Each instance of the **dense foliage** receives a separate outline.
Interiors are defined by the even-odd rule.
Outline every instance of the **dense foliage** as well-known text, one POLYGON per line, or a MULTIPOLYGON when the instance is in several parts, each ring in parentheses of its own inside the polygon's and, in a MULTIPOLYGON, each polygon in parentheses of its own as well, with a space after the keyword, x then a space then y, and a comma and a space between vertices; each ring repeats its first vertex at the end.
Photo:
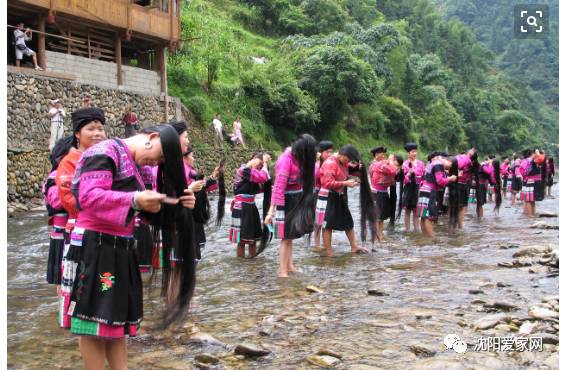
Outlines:
MULTIPOLYGON (((433 2, 426 0, 193 0, 182 2, 183 47, 170 58, 169 76, 171 92, 183 98, 185 104, 207 123, 217 111, 222 114, 227 124, 240 113, 246 134, 254 144, 278 147, 305 130, 322 138, 332 138, 339 144, 352 140, 363 150, 382 142, 399 149, 406 140, 418 140, 425 152, 435 149, 462 150, 473 144, 483 152, 500 154, 521 150, 528 146, 543 143, 545 136, 557 131, 556 112, 544 103, 554 99, 549 95, 557 90, 542 84, 524 84, 511 77, 515 67, 496 60, 494 52, 479 41, 467 25, 455 18, 445 19, 433 2)), ((450 0, 447 9, 461 12, 458 1, 450 0)))

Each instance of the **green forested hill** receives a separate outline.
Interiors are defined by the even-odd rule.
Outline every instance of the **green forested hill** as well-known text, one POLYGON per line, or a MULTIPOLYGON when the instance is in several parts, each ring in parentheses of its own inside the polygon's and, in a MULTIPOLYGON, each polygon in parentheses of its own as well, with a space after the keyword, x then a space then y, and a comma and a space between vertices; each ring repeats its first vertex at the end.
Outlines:
POLYGON ((206 125, 215 113, 221 113, 224 121, 230 128, 235 116, 241 115, 246 137, 255 145, 280 148, 301 132, 311 132, 319 139, 330 138, 338 144, 353 142, 365 151, 379 142, 398 149, 407 140, 417 140, 425 152, 435 149, 461 150, 472 144, 487 153, 507 153, 543 143, 546 136, 551 140, 552 130, 557 130, 555 114, 540 97, 540 93, 506 74, 496 60, 496 53, 479 42, 468 26, 458 20, 446 20, 433 2, 428 0, 192 0, 183 2, 182 15, 183 48, 170 57, 169 72, 170 93, 181 97, 186 106, 206 125))

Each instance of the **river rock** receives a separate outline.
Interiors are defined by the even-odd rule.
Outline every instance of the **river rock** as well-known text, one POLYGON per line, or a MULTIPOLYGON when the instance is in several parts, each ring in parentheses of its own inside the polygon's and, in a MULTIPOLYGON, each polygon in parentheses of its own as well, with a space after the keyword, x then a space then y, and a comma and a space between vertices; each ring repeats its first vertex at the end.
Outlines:
POLYGON ((360 364, 356 364, 348 367, 348 370, 383 370, 382 368, 368 365, 360 364))
POLYGON ((244 344, 239 344, 235 347, 234 352, 235 354, 250 357, 256 357, 263 356, 267 355, 271 353, 271 351, 250 343, 242 343, 244 344))
POLYGON ((559 229, 559 225, 548 224, 544 222, 536 222, 530 226, 530 228, 535 229, 559 229))
POLYGON ((207 333, 202 332, 198 332, 189 336, 188 341, 188 343, 195 343, 205 345, 217 346, 225 348, 227 348, 227 345, 223 342, 215 338, 211 335, 207 333))
POLYGON ((553 249, 549 246, 535 245, 531 246, 528 246, 521 249, 517 251, 513 254, 513 258, 515 258, 525 256, 532 256, 537 254, 541 254, 549 252, 553 249))
POLYGON ((556 353, 554 353, 545 360, 544 363, 547 366, 553 369, 558 369, 559 367, 559 355, 556 351, 556 353))
POLYGON ((545 308, 539 307, 533 307, 528 311, 528 315, 533 318, 540 319, 557 318, 559 317, 559 313, 545 308))
POLYGON ((559 334, 555 335, 551 333, 547 333, 541 332, 542 333, 537 333, 531 336, 536 337, 541 337, 543 342, 543 344, 548 344, 557 345, 559 342, 559 334))
POLYGON ((321 289, 313 285, 308 285, 306 288, 307 291, 313 293, 317 293, 321 294, 325 292, 321 289))
POLYGON ((476 295, 479 294, 484 294, 486 293, 482 290, 478 289, 471 289, 467 292, 470 294, 476 295))
POLYGON ((376 289, 369 289, 368 291, 368 295, 375 296, 388 296, 390 295, 386 293, 376 289))
POLYGON ((518 333, 523 336, 529 335, 532 334, 537 326, 537 323, 526 321, 520 327, 518 333))
POLYGON ((414 353, 417 357, 425 358, 426 357, 431 357, 435 355, 437 350, 429 348, 419 345, 411 345, 410 347, 409 345, 409 350, 414 353))
POLYGON ((328 356, 337 358, 342 359, 343 357, 343 356, 331 350, 323 348, 320 348, 316 353, 316 355, 323 356, 328 356))
POLYGON ((317 355, 311 355, 306 358, 306 359, 309 363, 325 368, 329 368, 333 367, 341 362, 341 360, 335 357, 328 356, 324 355, 323 356, 317 355))
POLYGON ((537 213, 537 216, 540 218, 553 218, 558 217, 558 214, 554 212, 546 211, 541 212, 537 213))
POLYGON ((204 363, 196 361, 195 360, 194 364, 197 369, 200 369, 209 370, 213 368, 213 365, 211 364, 204 363))
POLYGON ((194 356, 195 361, 202 363, 209 364, 215 364, 219 362, 220 360, 216 357, 210 354, 204 353, 203 354, 199 354, 194 356))
POLYGON ((502 321, 506 321, 507 317, 504 313, 499 313, 501 314, 492 315, 484 317, 478 320, 474 323, 474 328, 477 330, 484 330, 495 327, 497 325, 502 321))
POLYGON ((518 310, 518 307, 512 304, 505 302, 501 302, 497 301, 495 302, 485 303, 483 306, 486 308, 492 309, 509 312, 509 311, 518 310))

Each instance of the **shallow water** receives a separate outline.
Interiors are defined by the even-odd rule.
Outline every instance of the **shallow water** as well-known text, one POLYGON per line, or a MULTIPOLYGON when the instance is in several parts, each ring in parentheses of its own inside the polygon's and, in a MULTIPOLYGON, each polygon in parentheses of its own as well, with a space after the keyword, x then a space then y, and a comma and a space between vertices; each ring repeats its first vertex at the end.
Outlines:
MULTIPOLYGON (((492 335, 493 331, 481 332, 458 325, 462 320, 468 324, 485 315, 471 302, 478 298, 511 302, 521 308, 510 315, 518 317, 526 316, 528 307, 546 296, 558 296, 558 276, 546 277, 546 273, 529 274, 528 269, 498 267, 497 262, 510 262, 516 249, 499 249, 502 244, 558 246, 558 230, 529 229, 529 225, 538 220, 558 225, 558 217, 530 220, 521 215, 521 204, 511 208, 509 200, 505 201, 499 215, 493 215, 492 205, 486 204, 484 222, 475 222, 473 205, 469 210, 464 231, 452 236, 446 235, 445 218, 441 218, 436 241, 402 232, 403 224, 397 223, 395 232, 386 232, 385 241, 369 255, 352 255, 344 233, 334 232, 335 258, 319 257, 301 239, 294 243, 294 260, 299 272, 285 281, 277 279, 278 259, 278 241, 274 242, 261 256, 252 260, 240 260, 235 257, 235 248, 227 241, 229 214, 225 218, 221 229, 212 226, 207 229, 207 244, 198 267, 198 281, 188 328, 177 327, 162 333, 157 327, 158 297, 157 286, 145 294, 145 321, 139 337, 129 340, 129 367, 136 369, 193 368, 195 354, 209 353, 221 359, 216 368, 312 368, 305 358, 323 347, 343 356, 337 368, 346 368, 359 364, 389 368, 409 368, 422 365, 424 360, 409 349, 413 345, 435 348, 437 358, 452 361, 461 368, 469 368, 477 364, 497 369, 498 364, 510 369, 540 366, 557 346, 523 356, 518 353, 475 353, 469 350, 464 356, 444 348, 443 339, 447 334, 456 333, 469 344, 475 344, 478 337, 492 335), (234 357, 232 347, 241 342, 250 342, 271 350, 270 355, 256 359, 234 357), (225 343, 225 347, 187 343, 187 330, 207 333, 225 343), (306 292, 307 285, 316 285, 323 293, 306 292), (372 296, 366 292, 375 288, 388 295, 372 296), (468 294, 469 289, 483 289, 484 295, 468 294), (497 281, 512 287, 497 288, 497 281), (259 333, 268 328, 266 336, 259 333)), ((57 306, 56 288, 45 283, 48 238, 45 213, 32 213, 23 218, 8 219, 8 365, 13 369, 79 368, 81 364, 76 338, 56 325, 57 306)), ((558 190, 554 185, 555 198, 538 203, 537 211, 558 212, 558 190)), ((358 193, 353 189, 349 196, 356 225, 358 223, 358 193)))

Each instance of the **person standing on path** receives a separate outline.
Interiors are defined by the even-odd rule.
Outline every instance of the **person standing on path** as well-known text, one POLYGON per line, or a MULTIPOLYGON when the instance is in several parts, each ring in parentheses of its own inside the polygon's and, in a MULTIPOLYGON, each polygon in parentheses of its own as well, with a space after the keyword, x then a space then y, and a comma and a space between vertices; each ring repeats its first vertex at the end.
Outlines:
POLYGON ((231 135, 231 140, 235 146, 241 144, 243 148, 246 148, 243 138, 241 130, 242 126, 241 123, 241 119, 239 115, 238 115, 233 123, 233 132, 231 135))
POLYGON ((122 119, 122 122, 125 127, 125 138, 128 138, 133 136, 136 134, 136 130, 138 130, 138 116, 133 112, 132 111, 132 104, 128 104, 125 113, 122 119))
POLYGON ((52 150, 55 144, 59 139, 63 137, 64 131, 64 120, 66 113, 59 99, 54 99, 51 103, 51 108, 49 109, 48 116, 51 121, 50 135, 49 146, 49 151, 53 151, 52 150))
POLYGON ((222 148, 223 139, 222 128, 223 126, 221 120, 220 121, 221 117, 219 114, 216 114, 212 122, 212 124, 215 134, 214 138, 215 146, 222 148))

